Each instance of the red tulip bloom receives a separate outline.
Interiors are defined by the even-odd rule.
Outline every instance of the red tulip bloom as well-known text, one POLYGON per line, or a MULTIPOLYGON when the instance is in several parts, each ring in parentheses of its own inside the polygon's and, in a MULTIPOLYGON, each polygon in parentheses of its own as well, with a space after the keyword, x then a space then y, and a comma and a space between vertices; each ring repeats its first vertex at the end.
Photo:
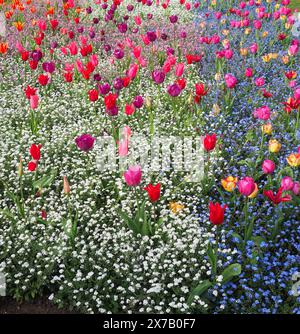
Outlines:
POLYGON ((38 89, 29 86, 29 84, 24 90, 25 94, 27 99, 30 99, 31 96, 36 95, 36 90, 38 89))
POLYGON ((88 92, 90 101, 93 102, 97 101, 98 99, 98 95, 99 97, 98 91, 95 89, 93 89, 88 92))
POLYGON ((209 209, 210 213, 209 218, 212 224, 215 225, 221 225, 224 221, 224 213, 227 207, 227 205, 225 205, 222 207, 217 201, 215 204, 211 202, 209 204, 209 209))
POLYGON ((286 195, 282 196, 283 188, 284 187, 280 187, 278 190, 277 194, 275 195, 273 191, 269 190, 264 190, 263 193, 274 205, 277 205, 281 203, 282 202, 287 202, 291 200, 292 199, 290 195, 286 195))
POLYGON ((38 81, 40 85, 44 86, 48 83, 49 79, 50 78, 46 75, 42 74, 38 76, 38 81))
POLYGON ((72 82, 73 80, 73 73, 71 72, 68 72, 64 73, 64 78, 66 82, 72 82))
POLYGON ((41 157, 40 150, 42 146, 41 144, 37 145, 36 144, 32 144, 30 148, 30 154, 32 158, 32 159, 37 161, 40 160, 41 157))
POLYGON ((28 164, 28 170, 32 172, 34 172, 36 170, 37 166, 37 162, 33 161, 30 161, 28 164))
POLYGON ((197 96, 201 96, 201 97, 206 95, 208 91, 203 83, 197 83, 195 86, 196 90, 196 94, 197 96))
POLYGON ((207 134, 204 138, 203 142, 204 148, 206 151, 210 151, 214 149, 216 145, 217 137, 216 139, 216 134, 209 135, 207 134))
POLYGON ((154 202, 158 201, 160 197, 160 189, 161 191, 160 183, 159 183, 156 185, 148 184, 147 187, 143 188, 148 192, 148 195, 151 201, 154 202))
POLYGON ((106 97, 105 95, 104 101, 106 108, 107 109, 109 110, 115 107, 116 105, 117 95, 115 94, 109 93, 106 97))

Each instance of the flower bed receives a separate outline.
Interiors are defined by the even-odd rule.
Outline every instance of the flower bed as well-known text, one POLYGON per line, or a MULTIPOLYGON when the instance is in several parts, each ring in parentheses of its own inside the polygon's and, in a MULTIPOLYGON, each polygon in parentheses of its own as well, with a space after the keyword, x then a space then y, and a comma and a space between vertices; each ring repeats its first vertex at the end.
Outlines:
POLYGON ((4 136, 0 148, 0 260, 7 286, 6 293, 18 300, 32 300, 43 294, 60 307, 91 313, 299 313, 299 235, 300 95, 299 80, 299 42, 289 1, 238 2, 206 1, 190 3, 183 1, 51 1, 47 3, 31 0, 1 4, 6 17, 6 37, 0 41, 1 93, 0 129, 4 136), (104 137, 114 143, 107 154, 102 150, 104 137), (162 144, 154 157, 149 153, 157 143, 162 144), (184 166, 176 159, 183 152, 184 166), (158 154, 161 165, 154 166, 158 154), (169 156, 166 146, 176 155, 169 156), (117 169, 112 159, 116 155, 117 169))

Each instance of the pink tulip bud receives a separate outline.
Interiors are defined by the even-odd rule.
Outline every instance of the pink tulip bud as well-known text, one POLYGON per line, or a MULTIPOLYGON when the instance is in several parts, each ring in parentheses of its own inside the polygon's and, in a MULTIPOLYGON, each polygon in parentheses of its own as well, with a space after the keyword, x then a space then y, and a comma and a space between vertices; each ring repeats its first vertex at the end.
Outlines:
POLYGON ((30 98, 30 106, 32 109, 36 109, 38 106, 39 99, 37 95, 32 95, 30 98))
POLYGON ((274 162, 271 160, 266 159, 266 161, 265 159, 262 165, 263 172, 266 174, 272 174, 274 171, 276 166, 274 162))

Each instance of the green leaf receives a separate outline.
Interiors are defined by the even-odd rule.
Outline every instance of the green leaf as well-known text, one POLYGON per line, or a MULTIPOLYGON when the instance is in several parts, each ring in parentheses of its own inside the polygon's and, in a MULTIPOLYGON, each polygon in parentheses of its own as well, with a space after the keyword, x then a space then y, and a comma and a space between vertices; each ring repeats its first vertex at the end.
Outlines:
POLYGON ((236 238, 241 242, 244 240, 242 238, 238 233, 234 232, 230 235, 235 238, 236 238))
POLYGON ((206 280, 202 282, 192 290, 187 301, 188 304, 190 305, 192 302, 195 296, 200 296, 210 288, 213 284, 213 283, 208 280, 206 280))
POLYGON ((253 236, 251 239, 255 244, 257 247, 260 247, 261 243, 266 241, 265 240, 263 237, 259 236, 253 236))
POLYGON ((56 176, 56 172, 49 175, 47 175, 41 178, 40 179, 33 182, 33 187, 40 190, 51 185, 53 182, 56 176))
POLYGON ((229 282, 234 276, 239 276, 241 273, 241 265, 237 263, 235 263, 230 265, 226 268, 225 268, 221 275, 223 276, 222 284, 229 282))
POLYGON ((207 252, 211 266, 212 266, 212 271, 215 275, 217 271, 217 261, 215 252, 211 246, 211 244, 209 244, 207 251, 207 252))

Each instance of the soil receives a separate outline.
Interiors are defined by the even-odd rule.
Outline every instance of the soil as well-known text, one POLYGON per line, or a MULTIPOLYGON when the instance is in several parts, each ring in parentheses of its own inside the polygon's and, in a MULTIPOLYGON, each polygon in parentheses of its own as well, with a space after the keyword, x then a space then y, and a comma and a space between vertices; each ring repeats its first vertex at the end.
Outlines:
POLYGON ((25 302, 19 303, 11 298, 7 297, 0 297, 0 314, 72 314, 76 313, 68 310, 59 309, 50 302, 49 300, 41 299, 31 302, 25 302))

